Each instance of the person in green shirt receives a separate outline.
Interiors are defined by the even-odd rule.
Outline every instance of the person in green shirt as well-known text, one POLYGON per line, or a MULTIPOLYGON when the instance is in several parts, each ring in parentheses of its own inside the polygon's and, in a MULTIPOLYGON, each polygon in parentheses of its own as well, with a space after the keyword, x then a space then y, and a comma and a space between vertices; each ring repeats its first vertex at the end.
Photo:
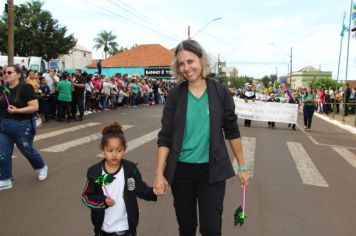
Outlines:
POLYGON ((69 121, 70 123, 71 104, 72 100, 72 93, 74 90, 74 88, 71 81, 68 80, 69 76, 70 75, 66 72, 65 71, 62 75, 61 79, 57 85, 58 97, 58 101, 59 105, 58 110, 59 110, 57 120, 61 122, 62 120, 63 122, 66 117, 68 123, 69 121))
POLYGON ((221 236, 222 226, 222 216, 226 182, 227 179, 236 176, 228 154, 225 139, 229 140, 230 145, 239 166, 238 176, 243 187, 248 185, 248 173, 244 158, 233 98, 226 87, 214 80, 210 74, 209 64, 207 59, 207 55, 200 45, 195 40, 185 40, 178 45, 175 50, 172 69, 174 77, 182 82, 170 90, 162 115, 162 127, 158 135, 157 163, 154 184, 154 192, 158 195, 164 195, 171 184, 175 210, 179 227, 179 235, 195 235, 199 219, 200 233, 206 236, 210 235, 221 236))
POLYGON ((306 91, 306 92, 302 98, 303 107, 304 123, 304 128, 306 131, 310 130, 313 116, 315 110, 316 98, 315 94, 312 93, 311 87, 308 87, 306 91))

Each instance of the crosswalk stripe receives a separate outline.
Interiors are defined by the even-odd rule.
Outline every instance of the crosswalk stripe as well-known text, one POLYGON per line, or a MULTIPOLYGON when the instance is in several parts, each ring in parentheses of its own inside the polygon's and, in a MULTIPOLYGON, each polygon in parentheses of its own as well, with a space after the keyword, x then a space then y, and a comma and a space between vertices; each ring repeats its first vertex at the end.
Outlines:
POLYGON ((85 128, 92 127, 98 125, 100 125, 100 123, 88 123, 84 124, 72 127, 59 130, 43 134, 37 135, 35 136, 34 141, 37 141, 49 138, 60 135, 66 133, 76 131, 85 128))
POLYGON ((303 183, 308 185, 312 185, 322 187, 328 187, 329 185, 316 167, 315 165, 303 147, 301 143, 293 142, 287 142, 288 147, 294 161, 303 183))
MULTIPOLYGON (((160 129, 158 129, 153 131, 138 138, 132 140, 127 143, 127 148, 126 153, 135 149, 157 138, 158 133, 160 129)), ((102 153, 97 155, 99 157, 104 157, 104 155, 102 153)))
POLYGON ((355 156, 352 152, 345 148, 335 147, 332 148, 344 159, 352 166, 356 169, 356 154, 355 156))
MULTIPOLYGON (((252 178, 254 175, 254 162, 256 143, 256 138, 252 137, 242 137, 243 155, 244 153, 245 162, 248 169, 250 178, 252 178)), ((236 174, 238 173, 238 164, 236 160, 236 158, 234 158, 233 162, 233 166, 236 174)))
MULTIPOLYGON (((61 152, 65 151, 71 148, 75 147, 94 141, 101 138, 101 134, 100 132, 84 137, 80 138, 70 141, 60 144, 43 149, 40 151, 47 152, 55 152, 53 153, 61 152)), ((123 129, 125 130, 134 127, 133 125, 123 125, 123 129)))

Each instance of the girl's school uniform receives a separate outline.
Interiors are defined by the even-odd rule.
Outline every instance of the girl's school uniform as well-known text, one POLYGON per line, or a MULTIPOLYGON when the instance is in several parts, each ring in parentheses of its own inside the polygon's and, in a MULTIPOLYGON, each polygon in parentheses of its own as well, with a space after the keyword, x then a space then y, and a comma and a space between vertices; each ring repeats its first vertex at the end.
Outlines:
POLYGON ((94 226, 95 235, 109 235, 112 233, 128 235, 136 235, 136 230, 139 220, 139 214, 137 197, 150 201, 156 201, 157 197, 153 192, 153 188, 148 186, 143 180, 136 164, 126 160, 122 160, 121 168, 114 174, 116 178, 113 182, 105 186, 111 198, 115 200, 115 204, 111 207, 108 207, 105 202, 107 197, 102 185, 95 182, 98 177, 105 173, 105 160, 103 160, 89 168, 87 174, 87 180, 82 195, 82 202, 91 209, 91 219, 94 226))

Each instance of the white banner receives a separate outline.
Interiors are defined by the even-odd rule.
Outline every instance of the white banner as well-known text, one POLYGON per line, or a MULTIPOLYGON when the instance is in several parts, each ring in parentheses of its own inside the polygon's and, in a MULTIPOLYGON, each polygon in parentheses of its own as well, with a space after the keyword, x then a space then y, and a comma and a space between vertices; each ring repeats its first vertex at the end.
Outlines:
POLYGON ((268 122, 268 121, 284 123, 289 123, 296 124, 298 115, 298 105, 294 104, 274 102, 269 102, 257 101, 253 102, 252 100, 248 100, 246 103, 245 100, 235 97, 234 96, 235 108, 235 113, 237 114, 239 119, 247 119, 260 121, 264 121, 268 122))

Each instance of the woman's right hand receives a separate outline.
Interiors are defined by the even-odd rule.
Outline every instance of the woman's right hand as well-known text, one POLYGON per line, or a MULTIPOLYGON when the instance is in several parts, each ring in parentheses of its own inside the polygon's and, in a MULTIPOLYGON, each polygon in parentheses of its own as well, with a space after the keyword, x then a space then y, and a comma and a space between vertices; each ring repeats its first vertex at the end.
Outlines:
POLYGON ((164 176, 163 174, 156 174, 153 187, 154 194, 159 195, 157 196, 164 195, 165 195, 167 191, 169 186, 168 182, 164 176))

